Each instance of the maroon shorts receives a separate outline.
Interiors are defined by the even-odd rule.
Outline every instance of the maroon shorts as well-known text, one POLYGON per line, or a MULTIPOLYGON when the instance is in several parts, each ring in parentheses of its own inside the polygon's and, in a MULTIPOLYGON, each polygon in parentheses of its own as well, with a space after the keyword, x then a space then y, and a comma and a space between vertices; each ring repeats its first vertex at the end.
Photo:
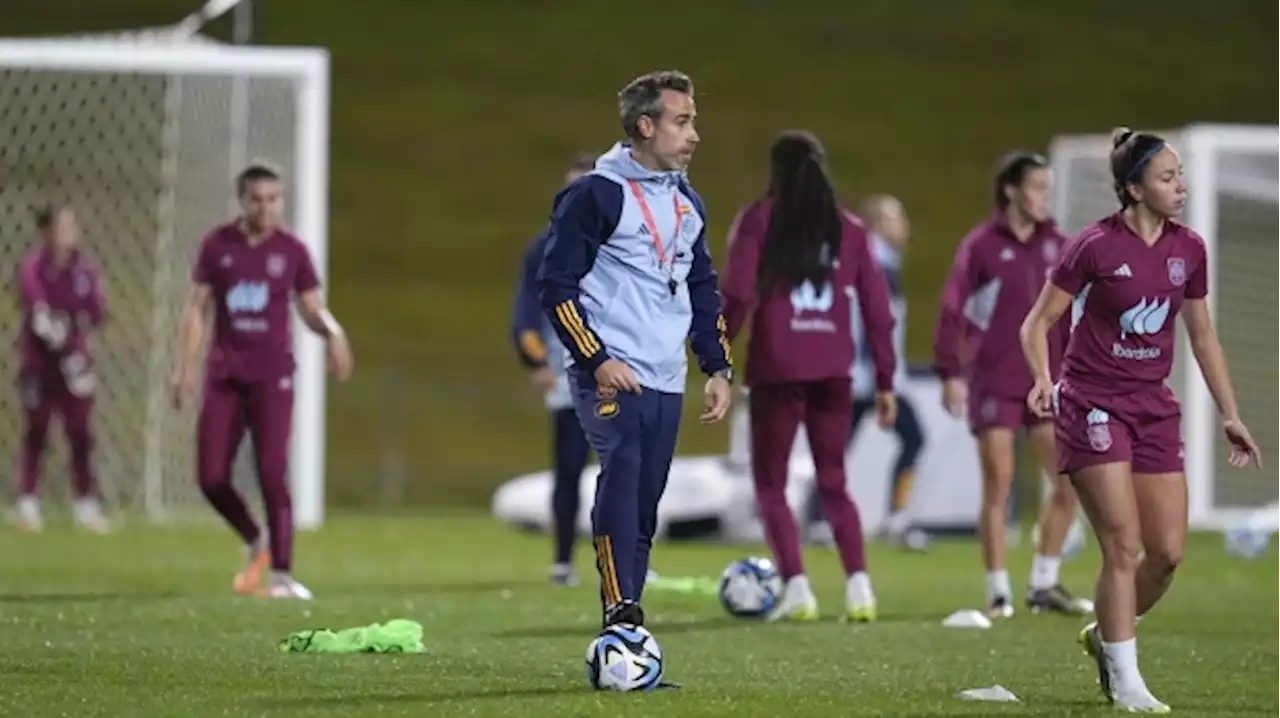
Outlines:
POLYGON ((1096 465, 1117 462, 1130 462, 1133 472, 1145 474, 1182 473, 1184 469, 1180 406, 1172 390, 1163 383, 1147 388, 1119 393, 1086 391, 1063 380, 1055 389, 1054 399, 1058 469, 1063 474, 1096 465))
POLYGON ((1017 399, 997 397, 974 392, 970 395, 968 412, 971 432, 976 435, 986 430, 996 428, 1006 428, 1014 430, 1031 427, 1049 420, 1048 419, 1037 416, 1026 406, 1026 396, 1017 399))

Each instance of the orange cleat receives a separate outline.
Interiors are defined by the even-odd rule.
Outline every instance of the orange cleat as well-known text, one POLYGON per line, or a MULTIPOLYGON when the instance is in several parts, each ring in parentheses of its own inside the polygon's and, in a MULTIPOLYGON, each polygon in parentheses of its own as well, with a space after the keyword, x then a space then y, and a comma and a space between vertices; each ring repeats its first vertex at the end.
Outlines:
POLYGON ((254 552, 244 570, 237 574, 233 582, 233 590, 240 595, 250 595, 256 593, 262 581, 263 576, 270 564, 270 552, 265 549, 254 552))

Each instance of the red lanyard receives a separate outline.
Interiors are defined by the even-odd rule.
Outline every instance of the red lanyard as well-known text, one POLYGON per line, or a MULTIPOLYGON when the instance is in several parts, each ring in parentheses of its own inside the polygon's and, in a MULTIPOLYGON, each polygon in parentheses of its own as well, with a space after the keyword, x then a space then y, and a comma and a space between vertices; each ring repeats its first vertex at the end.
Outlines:
MULTIPOLYGON (((659 232, 657 224, 641 189, 638 183, 634 180, 627 181, 641 210, 647 227, 652 235, 654 244, 658 257, 660 269, 666 264, 666 257, 664 245, 659 232)), ((675 220, 675 239, 677 248, 681 229, 681 217, 678 193, 673 193, 672 197, 675 220)), ((674 255, 671 264, 671 269, 674 269, 674 255)))

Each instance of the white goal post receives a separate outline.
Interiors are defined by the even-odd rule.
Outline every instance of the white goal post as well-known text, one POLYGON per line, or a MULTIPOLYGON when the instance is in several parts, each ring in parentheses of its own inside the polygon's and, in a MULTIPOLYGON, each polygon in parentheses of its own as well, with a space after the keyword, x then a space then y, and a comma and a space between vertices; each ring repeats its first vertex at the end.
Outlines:
MULTIPOLYGON (((1211 396, 1191 354, 1182 325, 1171 383, 1182 402, 1190 522, 1196 528, 1219 529, 1251 522, 1276 528, 1280 521, 1276 511, 1278 442, 1277 399, 1280 395, 1276 330, 1280 321, 1277 279, 1280 274, 1280 229, 1277 224, 1280 183, 1277 178, 1280 127, 1201 124, 1162 133, 1181 153, 1190 196, 1184 219, 1206 242, 1210 273, 1209 305, 1230 366, 1242 417, 1261 447, 1268 464, 1264 471, 1231 469, 1226 462, 1228 450, 1211 396)), ((1060 136, 1053 140, 1050 152, 1054 175, 1053 211, 1069 235, 1117 209, 1109 168, 1110 136, 1101 134, 1060 136)))
MULTIPOLYGON (((35 239, 31 210, 42 201, 68 202, 77 210, 89 249, 102 267, 112 314, 98 345, 97 466, 104 497, 122 511, 136 511, 156 520, 173 520, 204 514, 195 477, 193 413, 171 410, 166 394, 176 352, 177 323, 191 265, 203 232, 233 215, 233 178, 246 157, 269 159, 283 169, 288 188, 286 217, 309 248, 322 282, 328 277, 329 56, 324 49, 229 46, 153 34, 148 37, 83 39, 0 39, 0 262, 12 268, 35 239), (235 137, 244 130, 240 112, 248 112, 247 137, 235 137)), ((295 524, 302 529, 319 527, 324 518, 325 360, 323 343, 294 319, 298 365, 290 469, 295 524)), ((13 400, 0 402, 0 452, 16 457, 21 435, 18 408, 13 400)), ((8 301, 0 311, 0 333, 15 338, 18 314, 8 301)), ((45 486, 65 484, 64 461, 46 461, 45 486)), ((245 440, 237 467, 236 483, 256 495, 244 476, 251 469, 245 440)), ((6 356, 5 375, 15 369, 6 356)))

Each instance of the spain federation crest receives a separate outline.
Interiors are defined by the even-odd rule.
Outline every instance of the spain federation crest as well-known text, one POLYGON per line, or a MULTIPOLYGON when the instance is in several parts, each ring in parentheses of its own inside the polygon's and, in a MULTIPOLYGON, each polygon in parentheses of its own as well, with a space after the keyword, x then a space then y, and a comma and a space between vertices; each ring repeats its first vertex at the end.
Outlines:
POLYGON ((1167 260, 1168 277, 1170 282, 1176 286, 1180 286, 1184 284, 1186 280, 1186 273, 1185 262, 1182 258, 1176 257, 1172 257, 1167 260))
POLYGON ((1105 452, 1111 448, 1112 444, 1112 437, 1108 423, 1102 423, 1098 424, 1089 424, 1087 432, 1091 448, 1097 452, 1105 452))
POLYGON ((1042 247, 1042 255, 1045 261, 1051 265, 1055 263, 1059 256, 1059 246, 1056 240, 1049 239, 1043 242, 1042 247))
POLYGON ((266 260, 266 270, 269 275, 274 278, 279 278, 284 274, 286 267, 286 259, 282 254, 276 253, 271 253, 266 260))

